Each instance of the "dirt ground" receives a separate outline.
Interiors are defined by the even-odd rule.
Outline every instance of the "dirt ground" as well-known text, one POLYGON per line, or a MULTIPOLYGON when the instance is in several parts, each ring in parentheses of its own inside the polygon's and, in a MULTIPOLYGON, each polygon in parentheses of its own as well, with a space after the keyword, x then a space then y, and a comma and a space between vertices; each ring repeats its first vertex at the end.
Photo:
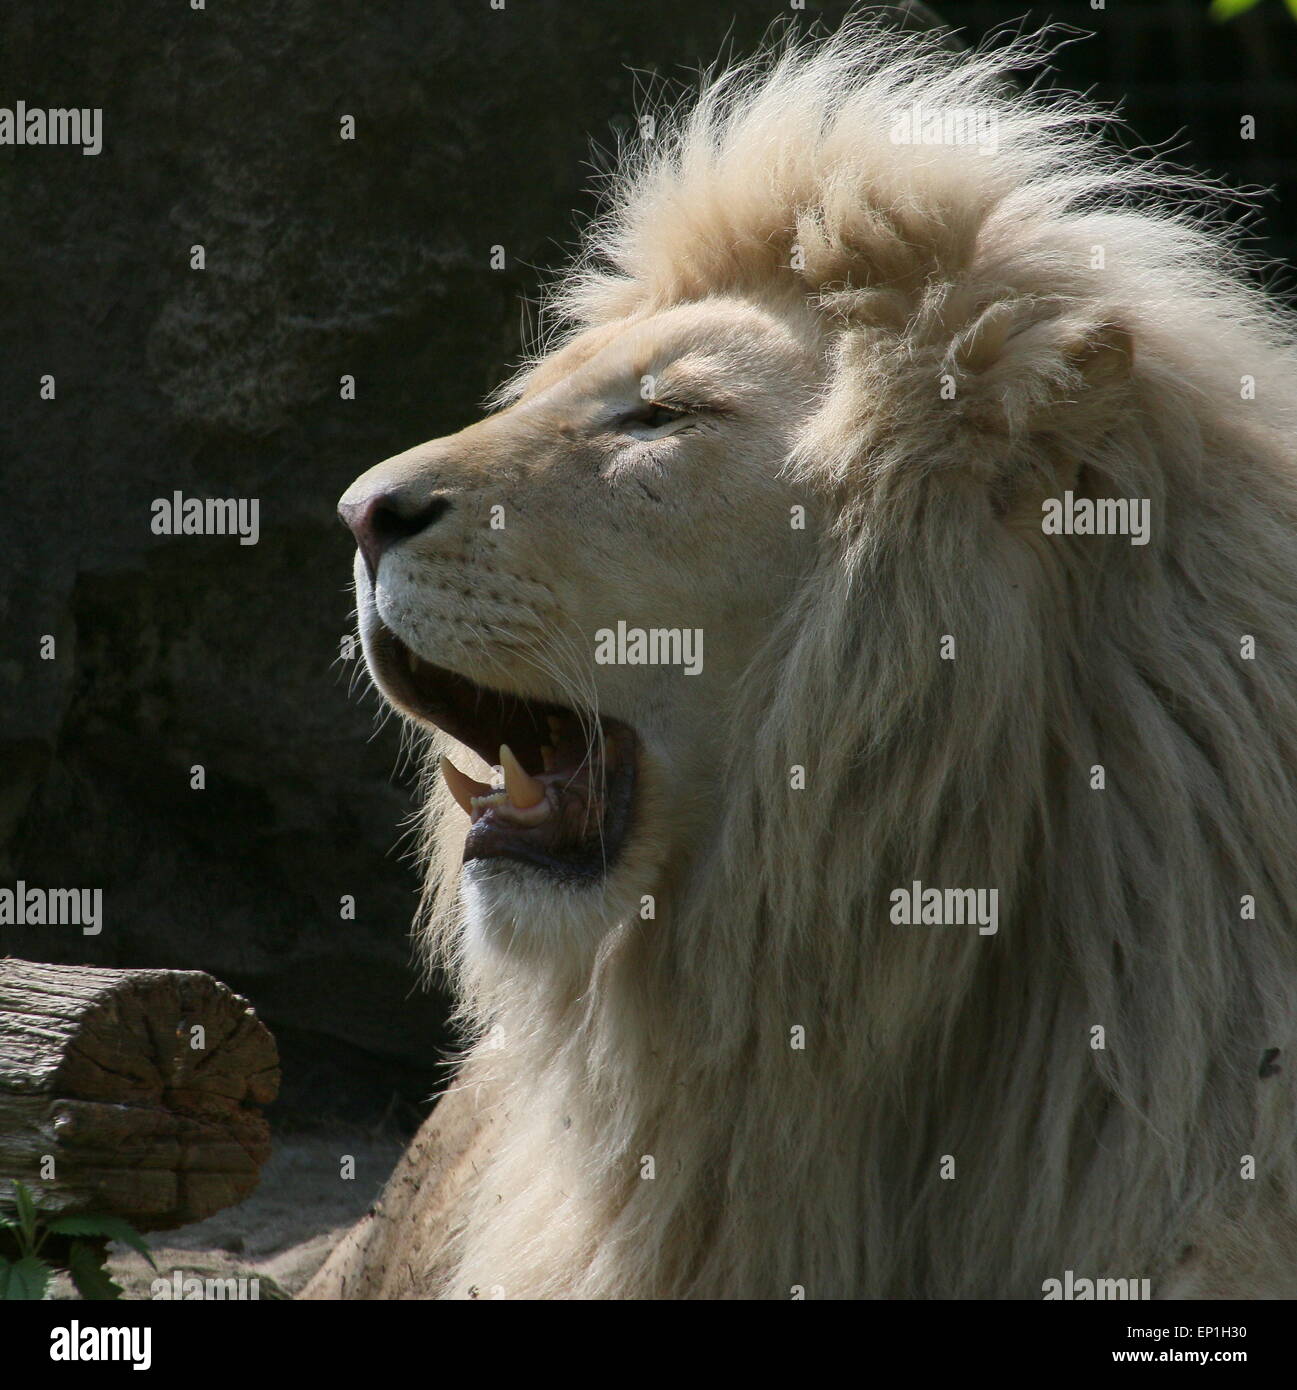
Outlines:
MULTIPOLYGON (((192 1226, 146 1236, 159 1270, 155 1272, 140 1255, 116 1243, 110 1249, 109 1273, 129 1299, 149 1299, 154 1279, 172 1280, 177 1269, 183 1278, 259 1280, 258 1298, 292 1296, 304 1286, 348 1227, 365 1214, 377 1196, 405 1146, 400 1137, 334 1129, 328 1132, 279 1134, 257 1190, 243 1202, 192 1226), (354 1157, 354 1178, 340 1176, 344 1154, 354 1157)), ((53 1298, 79 1298, 66 1277, 61 1275, 51 1292, 53 1298)))

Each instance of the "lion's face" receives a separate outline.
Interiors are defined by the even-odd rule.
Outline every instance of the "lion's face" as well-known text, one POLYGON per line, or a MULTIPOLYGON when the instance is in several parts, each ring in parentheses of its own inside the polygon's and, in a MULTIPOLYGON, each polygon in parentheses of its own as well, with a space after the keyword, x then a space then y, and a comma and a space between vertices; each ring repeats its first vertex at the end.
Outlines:
POLYGON ((373 468, 347 489, 339 509, 359 541, 355 573, 361 631, 370 672, 386 697, 408 716, 449 736, 445 780, 462 811, 466 889, 483 926, 515 937, 551 908, 578 931, 634 908, 703 843, 722 795, 722 756, 733 693, 808 560, 807 530, 794 525, 796 510, 809 504, 782 472, 792 438, 811 407, 820 361, 808 323, 734 300, 716 299, 592 330, 540 364, 516 404, 454 435, 418 446, 373 468))

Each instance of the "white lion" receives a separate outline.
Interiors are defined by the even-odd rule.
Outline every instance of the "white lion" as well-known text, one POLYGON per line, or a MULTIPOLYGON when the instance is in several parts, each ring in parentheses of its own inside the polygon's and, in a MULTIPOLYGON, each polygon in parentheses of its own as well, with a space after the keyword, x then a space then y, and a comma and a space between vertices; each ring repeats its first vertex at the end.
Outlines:
POLYGON ((472 1038, 467 1069, 370 1220, 315 1281, 316 1295, 1039 1297, 1064 1278, 1149 1280, 1157 1295, 1272 1296, 1297 1292, 1294 1209, 1297 842, 1297 332, 1258 289, 1200 183, 1110 146, 1079 99, 1011 88, 1005 77, 1045 54, 1039 38, 962 56, 855 20, 826 42, 792 41, 719 77, 625 161, 581 262, 557 286, 557 332, 478 424, 379 464, 349 489, 342 508, 360 541, 356 578, 366 655, 378 686, 450 759, 431 785, 426 942, 455 975, 472 1038))

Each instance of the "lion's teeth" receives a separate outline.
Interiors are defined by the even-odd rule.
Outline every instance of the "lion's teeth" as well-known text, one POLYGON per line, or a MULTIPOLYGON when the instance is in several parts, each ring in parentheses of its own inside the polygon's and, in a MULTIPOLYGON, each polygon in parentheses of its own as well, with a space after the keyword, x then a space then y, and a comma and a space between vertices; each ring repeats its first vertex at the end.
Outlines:
POLYGON ((413 675, 417 675, 420 661, 416 654, 407 648, 406 653, 406 660, 409 672, 413 675))
POLYGON ((490 809, 507 805, 508 801, 507 794, 502 791, 494 792, 489 788, 484 788, 484 794, 472 796, 470 804, 470 815, 472 823, 476 823, 478 819, 490 809))
POLYGON ((462 809, 471 815, 474 799, 491 790, 487 784, 481 783, 463 773, 444 754, 440 760, 440 769, 447 786, 453 797, 462 809))
POLYGON ((556 762, 556 756, 554 748, 548 745, 543 745, 540 750, 541 754, 543 769, 546 773, 551 773, 555 770, 556 762))
POLYGON ((470 814, 474 822, 489 811, 494 811, 499 819, 524 827, 535 826, 549 819, 554 813, 554 809, 548 799, 543 798, 537 805, 527 808, 521 808, 512 802, 508 793, 504 791, 497 791, 487 795, 472 797, 470 814))
POLYGON ((545 800, 545 786, 527 773, 507 745, 501 745, 499 757, 504 776, 505 785, 511 804, 520 810, 529 810, 545 800))

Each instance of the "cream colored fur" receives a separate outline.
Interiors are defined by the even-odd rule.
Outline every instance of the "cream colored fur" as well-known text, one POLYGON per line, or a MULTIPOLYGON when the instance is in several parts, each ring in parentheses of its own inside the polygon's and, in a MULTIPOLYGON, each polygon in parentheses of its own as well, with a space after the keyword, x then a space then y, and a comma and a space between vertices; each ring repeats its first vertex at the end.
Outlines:
MULTIPOLYGON (((1038 1296, 1051 1276, 1150 1278, 1160 1294, 1293 1294, 1297 1044, 1297 493, 1293 324, 1249 280, 1200 187, 1106 142, 1083 102, 1003 81, 1043 55, 1040 40, 964 57, 855 22, 827 42, 792 43, 721 75, 625 160, 584 256, 550 303, 556 332, 482 425, 397 460, 395 477, 437 475, 460 499, 463 530, 416 541, 379 587, 378 609, 419 653, 506 688, 597 705, 646 737, 643 801, 628 851, 600 891, 559 887, 522 868, 460 874, 465 818, 431 778, 426 944, 458 980, 478 1074, 492 1076, 494 1144, 452 1237, 452 1273, 425 1293, 596 1297, 1038 1296), (732 410, 716 427, 626 457, 583 434, 597 409, 684 361, 732 410), (620 615, 706 628, 706 677, 593 666, 592 626, 620 615), (1152 540, 1041 534, 1041 501, 1065 490, 1151 501, 1152 540), (892 924, 888 895, 913 882, 999 889, 999 930, 892 924), (896 113, 915 107, 992 112, 997 146, 895 144, 896 113), (484 509, 499 499, 513 519, 500 539, 484 536, 484 509), (1277 1074, 1258 1075, 1268 1048, 1281 1048, 1277 1074)), ((409 1249, 414 1273, 447 1252, 409 1249)))

